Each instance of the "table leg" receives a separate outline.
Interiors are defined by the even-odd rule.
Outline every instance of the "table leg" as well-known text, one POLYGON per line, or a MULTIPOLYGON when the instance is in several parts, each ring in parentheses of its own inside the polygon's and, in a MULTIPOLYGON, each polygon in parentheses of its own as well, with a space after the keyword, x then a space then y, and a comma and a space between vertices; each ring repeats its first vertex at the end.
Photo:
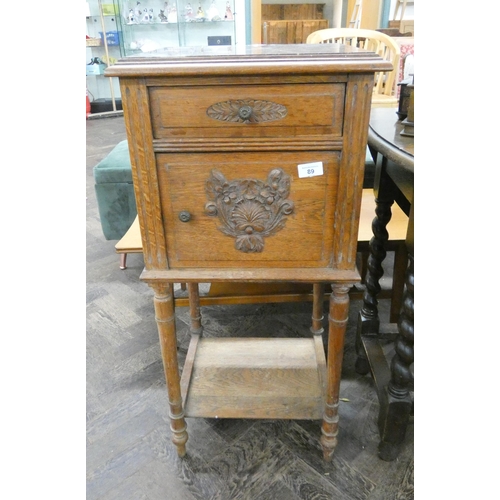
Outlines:
POLYGON ((363 295, 363 305, 358 317, 356 343, 357 361, 356 359, 355 369, 357 373, 364 375, 369 372, 369 364, 362 345, 362 336, 369 334, 375 335, 379 332, 380 324, 380 320, 378 312, 378 303, 377 296, 381 289, 379 282, 384 273, 382 263, 387 254, 385 248, 389 236, 386 228, 392 216, 391 207, 394 202, 394 198, 389 195, 384 195, 380 194, 376 199, 376 216, 372 223, 373 236, 369 244, 370 250, 367 265, 367 272, 365 280, 365 291, 363 295))
POLYGON ((406 275, 406 287, 403 299, 403 305, 398 323, 398 330, 399 334, 395 344, 395 354, 391 363, 391 378, 385 390, 384 399, 381 403, 379 418, 379 428, 381 439, 379 446, 379 457, 388 461, 394 460, 398 456, 400 446, 404 439, 412 408, 412 399, 410 393, 410 385, 413 379, 410 367, 414 360, 413 344, 414 340, 414 259, 410 253, 409 258, 409 265, 406 275))
POLYGON ((177 452, 180 457, 184 456, 186 452, 186 443, 188 439, 187 427, 185 421, 181 394, 179 369, 178 365, 173 292, 173 284, 153 284, 152 287, 154 291, 154 304, 157 326, 159 334, 162 357, 168 393, 169 405, 170 408, 169 415, 171 421, 172 441, 177 448, 177 452))
POLYGON ((338 412, 340 385, 344 344, 344 340, 348 318, 349 304, 349 297, 348 292, 352 285, 340 284, 332 284, 332 293, 330 297, 329 314, 328 354, 327 357, 327 381, 325 407, 321 432, 322 432, 321 443, 325 461, 331 461, 334 450, 337 444, 338 424, 339 419, 338 412))
POLYGON ((324 283, 313 283, 313 302, 312 325, 310 330, 314 334, 321 334, 325 331, 322 324, 323 316, 324 288, 324 283))
POLYGON ((201 314, 199 292, 199 288, 198 283, 188 283, 187 286, 189 299, 189 303, 191 323, 190 330, 192 334, 201 334, 203 330, 201 322, 201 314))

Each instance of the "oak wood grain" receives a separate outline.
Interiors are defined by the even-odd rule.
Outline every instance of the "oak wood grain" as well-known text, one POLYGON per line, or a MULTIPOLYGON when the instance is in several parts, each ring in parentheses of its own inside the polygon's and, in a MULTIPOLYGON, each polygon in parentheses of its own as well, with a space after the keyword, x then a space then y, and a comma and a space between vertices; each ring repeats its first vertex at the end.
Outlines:
POLYGON ((158 86, 149 88, 149 97, 154 108, 152 119, 154 139, 182 137, 186 139, 192 137, 208 139, 213 138, 289 137, 293 134, 306 137, 310 135, 327 138, 339 137, 342 131, 345 84, 341 83, 321 84, 302 83, 285 87, 281 84, 253 85, 244 84, 236 85, 223 86, 219 83, 211 85, 182 87, 158 86), (263 101, 283 106, 286 112, 286 116, 268 121, 261 120, 252 126, 244 123, 212 118, 207 112, 210 106, 220 103, 236 103, 245 98, 256 103, 263 101))
POLYGON ((273 415, 280 415, 273 418, 321 418, 324 402, 323 396, 326 365, 323 349, 317 349, 317 342, 313 339, 237 338, 195 339, 196 349, 193 372, 185 372, 190 378, 185 404, 186 415, 192 417, 247 418, 268 418, 273 415))
MULTIPOLYGON (((325 460, 330 460, 337 444, 340 380, 349 301, 348 290, 360 278, 355 264, 368 124, 374 73, 389 66, 378 54, 338 45, 289 45, 166 49, 153 56, 124 58, 105 72, 120 79, 145 264, 141 278, 155 289, 155 309, 168 393, 172 440, 180 457, 185 456, 187 436, 185 415, 200 417, 322 419, 322 449, 325 460), (191 305, 190 328, 200 330, 198 297, 193 295, 195 283, 219 281, 331 283, 327 363, 318 334, 312 339, 206 339, 195 336, 182 381, 179 375, 172 283, 189 283, 191 305), (317 165, 304 174, 302 165, 317 165), (224 81, 215 82, 223 74, 224 81)), ((316 293, 315 312, 323 295, 316 293)))

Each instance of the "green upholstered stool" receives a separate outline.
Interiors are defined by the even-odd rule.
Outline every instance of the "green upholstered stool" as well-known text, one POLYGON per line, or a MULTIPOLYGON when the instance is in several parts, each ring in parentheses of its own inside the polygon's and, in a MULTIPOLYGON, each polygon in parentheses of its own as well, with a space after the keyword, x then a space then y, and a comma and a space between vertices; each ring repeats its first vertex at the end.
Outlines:
POLYGON ((119 143, 93 170, 96 196, 103 234, 107 240, 118 240, 123 237, 132 224, 137 214, 136 204, 133 186, 128 144, 127 139, 119 143))

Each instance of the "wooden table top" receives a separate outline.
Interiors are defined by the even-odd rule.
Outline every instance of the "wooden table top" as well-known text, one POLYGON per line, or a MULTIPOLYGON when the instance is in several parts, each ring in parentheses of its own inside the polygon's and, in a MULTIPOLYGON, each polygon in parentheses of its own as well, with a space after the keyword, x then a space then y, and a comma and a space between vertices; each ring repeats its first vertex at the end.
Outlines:
POLYGON ((403 128, 402 122, 400 121, 396 112, 398 107, 382 107, 380 108, 372 108, 370 118, 370 123, 368 139, 368 144, 388 158, 413 172, 414 156, 414 138, 400 135, 403 128))

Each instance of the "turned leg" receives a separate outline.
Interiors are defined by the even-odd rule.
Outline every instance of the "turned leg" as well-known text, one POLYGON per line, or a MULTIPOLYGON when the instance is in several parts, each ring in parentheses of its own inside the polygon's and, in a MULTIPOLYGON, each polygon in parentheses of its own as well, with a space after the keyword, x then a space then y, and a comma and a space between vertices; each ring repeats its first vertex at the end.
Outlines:
POLYGON ((410 367, 414 359, 413 343, 414 339, 414 264, 413 257, 409 255, 409 265, 406 275, 406 287, 403 299, 403 305, 398 323, 398 337, 395 344, 395 354, 391 363, 391 378, 385 393, 386 399, 381 406, 379 417, 379 427, 381 438, 379 446, 379 457, 389 461, 395 459, 399 453, 400 446, 404 439, 412 407, 412 402, 410 394, 410 385, 413 378, 410 367))
POLYGON ((324 413, 321 432, 322 432, 321 443, 325 461, 331 461, 334 450, 337 444, 338 424, 338 408, 345 333, 348 319, 349 303, 349 299, 348 292, 352 285, 340 284, 333 284, 330 298, 329 317, 328 352, 327 359, 327 383, 324 413))
POLYGON ((313 286, 313 306, 312 321, 311 332, 314 334, 322 334, 324 330, 322 323, 324 318, 323 313, 324 289, 324 283, 314 283, 313 286))
POLYGON ((184 456, 186 452, 186 444, 188 437, 182 404, 180 384, 180 379, 177 355, 177 345, 175 323, 175 316, 173 294, 173 284, 156 284, 152 285, 155 293, 154 302, 156 320, 159 334, 161 350, 168 393, 169 405, 169 416, 171 421, 172 441, 177 448, 177 452, 180 457, 184 456))
POLYGON ((121 255, 120 253, 120 266, 119 266, 121 270, 127 269, 126 268, 126 263, 127 255, 126 253, 122 253, 121 255))
POLYGON ((355 368, 357 373, 364 375, 369 372, 369 365, 362 344, 362 335, 378 333, 380 325, 380 319, 378 313, 378 303, 377 296, 381 289, 379 282, 384 273, 382 263, 387 254, 385 248, 389 236, 386 227, 392 216, 391 207, 393 203, 393 199, 384 199, 376 198, 376 216, 372 223, 373 236, 369 244, 369 254, 367 264, 367 271, 365 281, 365 291, 363 295, 363 305, 358 317, 356 345, 357 358, 355 368))
POLYGON ((190 330, 192 334, 201 334, 203 330, 201 323, 201 315, 199 295, 199 290, 198 283, 188 283, 187 286, 188 290, 191 325, 190 330))

